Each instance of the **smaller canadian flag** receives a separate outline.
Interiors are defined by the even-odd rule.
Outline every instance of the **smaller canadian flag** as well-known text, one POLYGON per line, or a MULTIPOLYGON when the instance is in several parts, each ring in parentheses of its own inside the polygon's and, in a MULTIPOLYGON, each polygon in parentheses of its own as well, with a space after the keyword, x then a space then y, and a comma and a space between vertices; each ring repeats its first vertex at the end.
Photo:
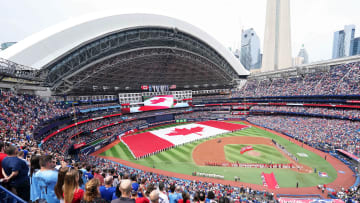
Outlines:
POLYGON ((148 90, 149 88, 149 86, 147 85, 142 85, 141 88, 143 90, 148 90))
POLYGON ((168 88, 171 89, 176 89, 176 85, 172 85, 168 88))

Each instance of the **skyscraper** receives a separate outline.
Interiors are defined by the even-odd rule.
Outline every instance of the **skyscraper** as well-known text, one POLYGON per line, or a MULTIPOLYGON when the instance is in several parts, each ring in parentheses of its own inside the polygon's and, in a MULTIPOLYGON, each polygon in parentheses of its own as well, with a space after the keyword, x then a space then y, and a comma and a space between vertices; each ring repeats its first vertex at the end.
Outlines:
POLYGON ((260 40, 253 28, 251 28, 247 30, 242 30, 241 51, 241 55, 240 60, 244 67, 248 70, 254 69, 258 69, 261 67, 260 48, 260 40))
POLYGON ((360 37, 356 37, 358 38, 354 38, 352 41, 351 46, 351 52, 350 54, 351 56, 360 54, 360 37))
POLYGON ((302 63, 300 64, 305 64, 309 63, 308 54, 305 48, 304 49, 304 44, 303 44, 301 49, 300 50, 298 54, 298 57, 302 57, 303 59, 302 63))
POLYGON ((333 59, 343 57, 352 55, 351 54, 351 44, 354 38, 355 30, 355 26, 353 25, 345 25, 344 30, 341 30, 334 32, 333 48, 332 53, 332 57, 333 59))
POLYGON ((264 40, 264 47, 263 54, 262 65, 261 72, 276 70, 291 67, 292 65, 291 42, 290 19, 290 5, 289 0, 268 0, 267 3, 266 18, 266 22, 264 40))
POLYGON ((17 43, 15 42, 5 42, 1 44, 0 47, 1 50, 4 50, 17 43))
POLYGON ((241 54, 239 49, 236 49, 233 53, 235 57, 239 60, 240 60, 241 54))

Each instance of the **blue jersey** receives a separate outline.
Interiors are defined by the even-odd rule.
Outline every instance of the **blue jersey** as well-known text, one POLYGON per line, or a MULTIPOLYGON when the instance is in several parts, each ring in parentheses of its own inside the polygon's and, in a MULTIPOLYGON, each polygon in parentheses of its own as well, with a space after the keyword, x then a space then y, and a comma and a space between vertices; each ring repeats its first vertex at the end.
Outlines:
POLYGON ((42 199, 46 199, 47 202, 51 202, 58 203, 60 202, 58 198, 56 197, 55 193, 54 188, 56 184, 58 176, 58 172, 54 170, 47 170, 43 171, 39 171, 35 174, 35 178, 39 189, 41 194, 40 193, 40 198, 42 199))
POLYGON ((35 178, 35 174, 38 170, 37 168, 35 172, 32 176, 30 180, 31 181, 30 188, 30 199, 33 203, 34 202, 39 199, 40 199, 40 193, 38 188, 39 188, 37 183, 37 179, 35 178))
POLYGON ((115 194, 116 188, 117 187, 111 187, 107 188, 104 186, 100 186, 99 191, 100 189, 101 198, 102 198, 110 202, 112 199, 114 192, 115 194))
POLYGON ((85 172, 83 175, 86 180, 86 182, 87 182, 93 178, 94 178, 94 177, 91 172, 85 172))

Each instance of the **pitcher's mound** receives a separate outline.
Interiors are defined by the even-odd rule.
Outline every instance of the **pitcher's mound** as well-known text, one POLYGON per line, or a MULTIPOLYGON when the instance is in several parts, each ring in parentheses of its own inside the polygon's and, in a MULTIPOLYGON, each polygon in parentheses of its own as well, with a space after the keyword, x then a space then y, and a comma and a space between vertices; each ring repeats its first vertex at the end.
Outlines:
POLYGON ((260 156, 262 154, 260 152, 253 150, 246 152, 248 155, 256 157, 260 156))

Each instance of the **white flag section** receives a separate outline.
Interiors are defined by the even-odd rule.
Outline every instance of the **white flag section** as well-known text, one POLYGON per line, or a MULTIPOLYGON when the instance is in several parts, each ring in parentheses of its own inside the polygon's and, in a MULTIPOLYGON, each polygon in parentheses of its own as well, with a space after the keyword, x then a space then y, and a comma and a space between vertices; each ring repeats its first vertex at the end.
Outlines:
POLYGON ((174 144, 175 145, 180 145, 186 143, 191 142, 195 140, 201 139, 214 136, 218 134, 229 132, 229 131, 218 128, 208 126, 194 123, 191 124, 183 125, 175 127, 172 127, 154 131, 151 131, 151 133, 174 144))
POLYGON ((162 95, 160 96, 155 96, 145 100, 144 102, 144 106, 162 106, 170 108, 173 106, 174 102, 174 100, 173 95, 162 95))

